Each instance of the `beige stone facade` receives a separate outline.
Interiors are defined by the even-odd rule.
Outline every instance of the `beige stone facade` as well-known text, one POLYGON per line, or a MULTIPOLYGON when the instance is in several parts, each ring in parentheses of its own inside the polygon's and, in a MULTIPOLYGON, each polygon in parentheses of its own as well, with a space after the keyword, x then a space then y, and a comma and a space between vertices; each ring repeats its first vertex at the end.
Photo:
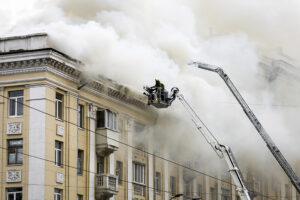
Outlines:
MULTIPOLYGON (((0 132, 0 199, 18 199, 20 194, 24 200, 57 199, 73 200, 77 199, 92 200, 96 199, 135 200, 169 200, 174 194, 185 193, 184 200, 189 197, 200 198, 207 200, 217 200, 238 199, 235 187, 229 184, 231 180, 229 176, 220 172, 216 173, 218 180, 192 172, 188 169, 158 158, 154 155, 155 151, 151 138, 151 126, 155 121, 157 114, 145 104, 145 100, 140 94, 132 92, 130 97, 126 95, 122 86, 105 78, 83 82, 81 71, 82 63, 50 47, 47 40, 47 34, 35 34, 26 36, 5 38, 0 38, 0 117, 1 121, 0 132), (134 140, 136 134, 147 134, 147 140, 142 144, 134 140), (228 183, 220 181, 225 179, 228 183)), ((272 199, 285 199, 291 195, 295 197, 295 193, 288 181, 275 186, 270 181, 254 180, 256 176, 247 172, 250 188, 260 194, 276 196, 272 199)), ((192 168, 198 167, 196 162, 188 165, 192 168)), ((267 199, 262 195, 257 195, 255 199, 267 199)))

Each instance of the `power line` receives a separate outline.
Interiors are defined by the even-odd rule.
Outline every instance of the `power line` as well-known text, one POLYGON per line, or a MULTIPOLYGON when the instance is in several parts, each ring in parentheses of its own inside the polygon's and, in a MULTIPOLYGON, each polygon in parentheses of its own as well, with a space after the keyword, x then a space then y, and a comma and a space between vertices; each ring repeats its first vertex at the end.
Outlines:
MULTIPOLYGON (((197 170, 191 168, 184 165, 171 160, 165 158, 161 156, 146 151, 134 146, 118 140, 110 137, 106 135, 99 133, 96 132, 87 128, 82 128, 82 129, 93 133, 97 135, 99 135, 117 142, 121 144, 137 150, 147 154, 163 160, 171 163, 184 168, 202 175, 207 176, 216 180, 218 180, 225 183, 233 185, 236 187, 236 185, 213 176, 197 170)), ((35 110, 51 117, 55 118, 56 116, 46 112, 33 107, 28 105, 24 103, 20 103, 23 105, 31 109, 35 110)), ((78 129, 78 125, 72 122, 65 120, 63 121, 67 123, 76 126, 78 129)), ((1 96, 4 98, 8 99, 10 98, 2 95, 0 95, 1 96)))
MULTIPOLYGON (((163 160, 171 163, 181 167, 197 173, 214 179, 222 182, 226 183, 235 187, 237 187, 236 185, 232 183, 218 178, 200 171, 193 169, 184 165, 155 154, 153 153, 148 152, 137 147, 130 145, 126 143, 107 136, 108 135, 101 134, 91 130, 87 128, 82 128, 82 129, 93 133, 97 135, 100 135, 107 138, 117 142, 124 145, 142 152, 155 157, 159 158, 163 160)), ((55 118, 56 116, 46 112, 33 107, 26 104, 22 102, 21 104, 31 109, 35 110, 51 117, 55 118)), ((37 156, 33 156, 28 154, 23 153, 21 154, 26 155, 37 159, 41 159, 46 161, 55 163, 55 161, 53 161, 38 157, 37 156)), ((62 121, 75 126, 78 128, 78 125, 72 122, 65 120, 62 121)), ((69 166, 64 164, 64 166, 77 169, 77 167, 75 167, 69 166)), ((10 98, 5 96, 1 95, 4 98, 8 99, 10 98)), ((86 170, 83 171, 85 171, 96 174, 95 172, 91 172, 86 170)), ((1 148, 7 150, 6 148, 0 147, 1 148)), ((128 181, 123 180, 123 181, 128 182, 128 181)), ((130 182, 133 183, 135 182, 130 182)))
MULTIPOLYGON (((148 190, 152 189, 154 191, 158 191, 171 194, 173 193, 168 190, 163 190, 153 187, 148 186, 146 185, 141 186, 149 189, 148 190)), ((33 156, 29 154, 23 153, 19 153, 21 154, 30 157, 34 157, 32 158, 43 160, 47 162, 55 163, 56 162, 48 159, 42 158, 35 156, 33 156)), ((107 177, 109 177, 108 175, 102 174, 98 174, 98 173, 87 170, 82 169, 82 171, 89 173, 96 174, 94 175, 99 175, 107 177)), ((252 192, 257 194, 260 196, 266 197, 267 198, 271 199, 273 198, 269 198, 269 196, 261 194, 261 193, 254 191, 249 190, 249 192, 252 192)), ((63 163, 60 165, 67 167, 72 168, 76 170, 78 170, 78 167, 75 167, 70 165, 64 164, 63 163)), ((122 181, 127 183, 136 184, 140 184, 132 181, 128 181, 123 179, 119 179, 122 181)), ((81 188, 82 187, 66 185, 65 184, 64 188, 75 187, 81 188)), ((45 184, 24 184, 27 185, 43 185, 48 186, 45 184)), ((7 151, 9 149, 0 146, 0 149, 6 150, 7 151)), ((236 187, 236 185, 229 183, 234 187, 236 187)), ((52 185, 55 187, 59 187, 59 185, 52 185)), ((93 187, 83 187, 86 188, 95 188, 93 187)), ((117 182, 116 180, 116 184, 118 184, 117 182)), ((219 194, 221 193, 217 193, 215 194, 219 194)), ((1 172, 4 173, 6 172, 1 172)), ((54 170, 53 172, 55 172, 54 170)), ((1 183, 3 183, 2 181, 1 183)))

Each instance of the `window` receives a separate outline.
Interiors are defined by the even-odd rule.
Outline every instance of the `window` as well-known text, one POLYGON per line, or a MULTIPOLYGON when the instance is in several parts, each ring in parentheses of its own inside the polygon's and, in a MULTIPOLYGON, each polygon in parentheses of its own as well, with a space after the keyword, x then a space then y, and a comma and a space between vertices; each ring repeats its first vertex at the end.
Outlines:
POLYGON ((122 185, 123 175, 123 163, 120 161, 116 161, 116 175, 118 178, 118 184, 121 185, 122 185))
POLYGON ((155 175, 155 183, 154 188, 155 186, 155 192, 156 194, 160 194, 161 186, 161 176, 160 172, 156 172, 155 175))
POLYGON ((133 181, 136 183, 145 184, 145 166, 144 164, 140 164, 140 163, 133 162, 133 181))
POLYGON ((8 140, 8 164, 22 164, 23 162, 23 140, 21 139, 15 139, 13 140, 8 140))
POLYGON ((55 141, 55 165, 58 166, 62 166, 62 151, 63 143, 59 141, 55 141))
POLYGON ((23 103, 24 97, 23 90, 20 90, 16 91, 10 91, 9 94, 9 116, 14 116, 14 117, 18 116, 22 116, 23 114, 23 103))
POLYGON ((101 174, 104 173, 104 157, 102 156, 97 156, 97 174, 101 174))
POLYGON ((172 176, 170 178, 170 184, 171 194, 173 197, 176 193, 176 177, 172 176))
POLYGON ((99 110, 101 111, 97 111, 97 128, 107 128, 115 130, 117 129, 117 123, 116 114, 112 112, 109 110, 99 110))
POLYGON ((190 187, 191 188, 189 183, 187 182, 185 182, 184 185, 184 195, 188 197, 190 197, 191 193, 190 187))
POLYGON ((55 113, 56 119, 58 119, 62 120, 63 114, 63 95, 59 93, 56 93, 55 108, 55 113))
POLYGON ((77 165, 77 174, 81 174, 82 176, 83 172, 83 168, 84 156, 84 151, 82 150, 78 150, 77 165))
POLYGON ((84 106, 80 104, 78 106, 78 127, 83 128, 84 124, 84 106))
POLYGON ((55 188, 54 191, 54 200, 62 200, 63 199, 62 196, 62 190, 60 189, 55 188))
POLYGON ((197 193, 200 198, 202 195, 202 186, 203 185, 199 184, 197 185, 198 189, 197 193))
POLYGON ((221 196, 221 200, 227 200, 231 199, 230 192, 230 190, 229 189, 221 188, 222 193, 221 196))
POLYGON ((7 200, 22 200, 22 188, 7 188, 7 200))
POLYGON ((77 200, 83 200, 83 195, 79 195, 78 193, 77 198, 77 200))
POLYGON ((210 189, 210 199, 213 200, 217 200, 217 198, 216 189, 212 187, 210 189))

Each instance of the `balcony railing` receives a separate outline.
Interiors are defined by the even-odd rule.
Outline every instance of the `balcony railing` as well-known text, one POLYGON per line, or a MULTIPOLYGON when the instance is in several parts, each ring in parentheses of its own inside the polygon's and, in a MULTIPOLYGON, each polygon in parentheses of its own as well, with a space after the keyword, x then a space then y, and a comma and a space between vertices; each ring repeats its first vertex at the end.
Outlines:
POLYGON ((96 175, 96 199, 102 199, 103 197, 108 198, 109 198, 118 193, 118 190, 117 177, 113 175, 109 174, 98 174, 100 175, 96 175))
POLYGON ((143 196, 147 195, 146 194, 146 190, 145 192, 146 188, 144 185, 136 184, 134 182, 133 187, 134 191, 134 195, 143 196))
POLYGON ((97 154, 106 153, 104 154, 109 154, 119 149, 120 133, 116 130, 114 130, 106 128, 98 128, 100 129, 96 129, 96 148, 97 154))

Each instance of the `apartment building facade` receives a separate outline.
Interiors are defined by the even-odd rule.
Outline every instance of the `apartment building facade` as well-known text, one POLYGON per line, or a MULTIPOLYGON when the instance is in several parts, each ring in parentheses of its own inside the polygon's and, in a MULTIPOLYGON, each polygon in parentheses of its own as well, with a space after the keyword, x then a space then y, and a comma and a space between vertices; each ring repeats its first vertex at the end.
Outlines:
MULTIPOLYGON (((236 190, 229 175, 219 171, 216 180, 189 169, 202 168, 195 162, 187 162, 185 168, 155 156, 155 149, 152 138, 154 133, 152 127, 158 114, 146 105, 140 94, 131 91, 129 96, 126 92, 127 88, 103 77, 96 80, 82 79, 82 71, 83 63, 51 47, 48 42, 48 35, 43 33, 22 36, 0 38, 0 117, 1 121, 0 132, 0 200, 36 200, 40 199, 71 200, 104 200, 108 199, 123 200, 167 200, 178 194, 185 194, 181 199, 194 198, 199 198, 207 200, 217 200, 238 199, 236 190), (136 140, 137 137, 146 139, 144 141, 136 140)), ((253 190, 257 190, 256 199, 264 199, 263 194, 268 195, 272 189, 274 194, 278 196, 278 191, 290 191, 289 194, 296 194, 290 185, 282 184, 277 188, 267 188, 271 185, 261 186, 263 181, 253 181, 249 185, 253 184, 253 190)), ((256 176, 248 174, 247 181, 256 176)))

